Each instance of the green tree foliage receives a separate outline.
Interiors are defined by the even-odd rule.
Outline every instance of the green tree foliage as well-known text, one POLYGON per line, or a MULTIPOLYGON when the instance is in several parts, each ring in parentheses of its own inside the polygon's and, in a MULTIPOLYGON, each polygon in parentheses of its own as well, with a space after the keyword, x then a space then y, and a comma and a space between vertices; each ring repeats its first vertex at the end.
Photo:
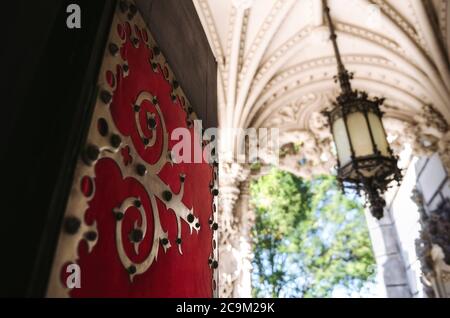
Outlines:
POLYGON ((375 263, 362 206, 356 197, 348 198, 339 191, 335 178, 331 176, 321 176, 309 182, 284 171, 275 169, 251 184, 252 203, 256 214, 256 225, 253 232, 254 248, 253 292, 255 297, 330 297, 337 286, 350 292, 361 290, 366 283, 374 280, 373 268, 375 263))

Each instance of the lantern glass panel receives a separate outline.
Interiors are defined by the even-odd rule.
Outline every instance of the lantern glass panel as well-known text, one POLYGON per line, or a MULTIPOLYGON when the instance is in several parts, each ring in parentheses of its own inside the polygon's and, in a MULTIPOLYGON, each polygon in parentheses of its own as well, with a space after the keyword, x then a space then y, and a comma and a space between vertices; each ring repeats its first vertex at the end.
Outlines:
POLYGON ((349 131, 350 137, 355 154, 356 158, 360 157, 367 156, 374 154, 372 140, 371 140, 369 128, 367 124, 366 118, 362 112, 356 112, 350 113, 347 117, 347 124, 349 131))
POLYGON ((334 139, 337 150, 339 160, 341 167, 351 162, 351 150, 349 142, 349 138, 347 134, 343 118, 341 117, 336 120, 333 124, 332 129, 334 139))
POLYGON ((383 156, 389 157, 390 156, 389 152, 389 148, 386 136, 384 130, 382 122, 380 117, 375 114, 369 111, 368 116, 368 117, 371 128, 376 146, 383 156))

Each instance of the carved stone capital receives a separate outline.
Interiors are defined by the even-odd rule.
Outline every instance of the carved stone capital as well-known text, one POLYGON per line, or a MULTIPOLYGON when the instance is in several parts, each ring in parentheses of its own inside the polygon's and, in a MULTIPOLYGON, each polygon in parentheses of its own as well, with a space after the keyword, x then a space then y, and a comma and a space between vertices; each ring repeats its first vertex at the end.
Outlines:
POLYGON ((323 131, 321 133, 308 131, 296 131, 288 133, 284 132, 281 136, 281 145, 279 163, 279 167, 296 175, 308 179, 316 175, 325 174, 329 174, 334 166, 336 165, 335 156, 332 152, 333 148, 330 134, 323 131))
POLYGON ((221 187, 224 186, 239 186, 240 182, 246 180, 249 174, 250 170, 247 165, 234 162, 226 161, 221 161, 219 167, 220 178, 219 182, 221 187))
POLYGON ((399 154, 404 150, 406 145, 410 145, 414 155, 431 157, 434 153, 438 153, 445 167, 450 173, 450 132, 448 124, 442 115, 430 105, 425 105, 419 115, 414 116, 411 122, 404 121, 397 119, 388 117, 383 120, 390 144, 395 154, 399 154))
POLYGON ((220 202, 219 209, 219 215, 220 243, 225 244, 229 243, 231 236, 236 232, 235 223, 235 217, 233 212, 235 204, 239 196, 239 188, 236 186, 220 186, 219 201, 220 202))
POLYGON ((430 105, 424 105, 421 114, 414 117, 415 122, 414 127, 414 133, 417 141, 413 145, 413 149, 416 154, 421 155, 429 156, 436 152, 437 152, 441 155, 445 156, 448 151, 449 138, 448 134, 449 130, 448 124, 442 114, 430 105))
MULTIPOLYGON (((398 155, 402 153, 407 145, 411 146, 411 148, 415 148, 416 138, 416 132, 414 127, 415 125, 409 122, 390 117, 384 117, 383 122, 389 143, 390 146, 394 153, 394 154, 398 155)), ((417 154, 417 150, 415 153, 417 154)))

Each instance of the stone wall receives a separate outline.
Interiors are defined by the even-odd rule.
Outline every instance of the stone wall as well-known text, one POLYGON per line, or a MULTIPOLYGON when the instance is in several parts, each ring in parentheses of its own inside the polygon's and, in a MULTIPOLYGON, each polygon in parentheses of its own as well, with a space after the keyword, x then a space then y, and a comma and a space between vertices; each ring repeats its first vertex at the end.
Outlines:
POLYGON ((406 171, 402 185, 398 188, 392 190, 386 196, 389 203, 384 216, 379 222, 367 213, 367 220, 379 273, 386 290, 385 297, 437 297, 432 291, 432 282, 424 276, 423 257, 431 257, 431 247, 422 252, 417 247, 423 243, 421 234, 424 230, 421 221, 421 213, 431 213, 440 207, 445 201, 450 199, 450 181, 438 154, 429 157, 413 158, 406 171), (423 199, 418 203, 414 193, 416 189, 423 199))

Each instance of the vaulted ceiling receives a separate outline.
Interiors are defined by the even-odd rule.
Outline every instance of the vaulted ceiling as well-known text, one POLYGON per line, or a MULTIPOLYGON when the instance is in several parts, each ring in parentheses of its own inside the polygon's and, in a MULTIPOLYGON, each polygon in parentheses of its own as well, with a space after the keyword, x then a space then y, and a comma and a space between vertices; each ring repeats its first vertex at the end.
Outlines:
MULTIPOLYGON (((236 127, 279 127, 285 130, 309 129, 312 114, 329 105, 329 101, 339 90, 332 78, 336 72, 336 64, 323 11, 321 0, 193 0, 218 64, 219 74, 219 121, 222 125, 236 127)), ((414 115, 420 114, 423 104, 431 104, 450 121, 450 73, 449 69, 450 7, 448 0, 327 0, 337 29, 338 41, 347 69, 355 74, 354 88, 367 91, 371 95, 387 97, 384 109, 389 117, 410 122, 414 115)))

